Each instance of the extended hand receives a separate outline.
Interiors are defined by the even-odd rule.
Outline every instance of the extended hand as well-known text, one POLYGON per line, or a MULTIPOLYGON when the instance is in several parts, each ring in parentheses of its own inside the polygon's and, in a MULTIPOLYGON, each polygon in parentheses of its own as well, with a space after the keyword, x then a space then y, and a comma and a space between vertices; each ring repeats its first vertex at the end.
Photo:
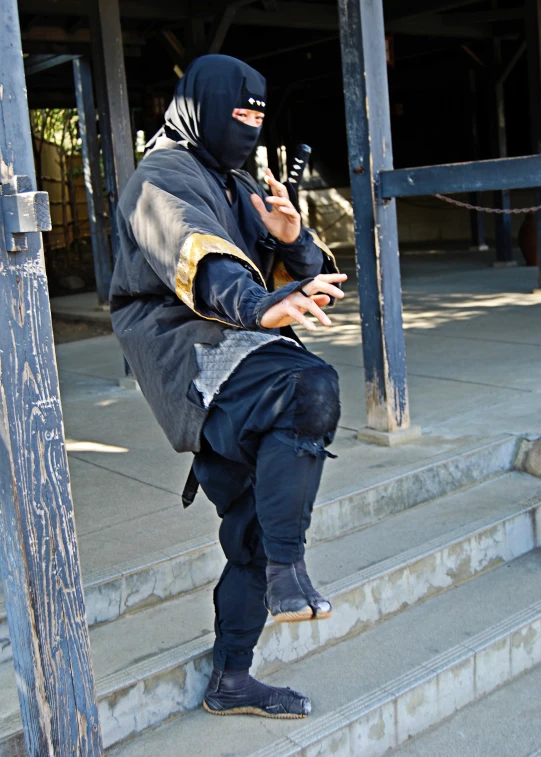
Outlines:
POLYGON ((265 200, 273 206, 272 211, 268 212, 262 199, 256 194, 251 195, 252 202, 267 229, 275 238, 284 243, 290 244, 296 241, 301 231, 301 218, 298 212, 290 201, 286 187, 275 179, 271 171, 267 169, 265 177, 273 195, 265 200))
POLYGON ((280 328, 296 322, 312 331, 316 331, 317 326, 304 315, 307 311, 313 315, 325 326, 331 326, 331 321, 321 308, 328 304, 331 296, 338 299, 344 298, 344 292, 332 284, 347 280, 347 274, 320 274, 303 287, 308 297, 304 296, 301 292, 295 292, 289 295, 266 311, 260 321, 260 325, 265 328, 280 328))

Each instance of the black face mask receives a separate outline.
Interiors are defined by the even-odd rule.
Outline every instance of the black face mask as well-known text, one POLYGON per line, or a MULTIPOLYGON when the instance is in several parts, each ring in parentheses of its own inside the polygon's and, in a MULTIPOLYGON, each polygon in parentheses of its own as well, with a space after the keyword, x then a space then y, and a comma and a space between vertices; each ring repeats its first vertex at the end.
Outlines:
POLYGON ((165 131, 168 137, 185 144, 204 163, 219 172, 241 167, 256 145, 261 129, 248 125, 231 116, 235 107, 244 107, 264 111, 266 96, 266 83, 264 77, 246 64, 229 56, 209 55, 196 59, 188 68, 184 76, 178 83, 174 98, 165 115, 166 120, 165 131))

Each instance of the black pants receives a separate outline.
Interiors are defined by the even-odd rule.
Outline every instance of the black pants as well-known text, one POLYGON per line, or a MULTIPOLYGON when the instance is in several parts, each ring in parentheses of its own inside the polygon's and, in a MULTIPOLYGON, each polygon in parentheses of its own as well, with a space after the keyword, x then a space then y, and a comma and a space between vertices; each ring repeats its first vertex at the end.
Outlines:
POLYGON ((252 663, 253 651, 267 618, 265 602, 267 558, 284 563, 297 562, 304 554, 305 535, 310 523, 312 510, 327 453, 324 447, 332 441, 339 418, 338 380, 334 369, 304 349, 279 341, 261 348, 247 357, 221 388, 213 403, 203 431, 203 445, 194 462, 195 474, 207 496, 213 501, 221 518, 220 541, 228 561, 214 593, 216 640, 214 650, 214 665, 219 669, 248 669, 252 663))

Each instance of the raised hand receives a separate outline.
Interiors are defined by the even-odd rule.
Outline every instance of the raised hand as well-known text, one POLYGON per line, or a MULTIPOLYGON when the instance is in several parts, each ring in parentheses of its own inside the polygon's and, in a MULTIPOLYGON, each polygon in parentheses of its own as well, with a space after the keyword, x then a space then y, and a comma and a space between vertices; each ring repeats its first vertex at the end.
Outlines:
POLYGON ((305 316, 307 312, 311 314, 325 326, 331 326, 331 321, 321 308, 328 304, 331 296, 338 299, 344 298, 344 292, 333 284, 347 280, 347 274, 320 274, 302 288, 308 297, 300 292, 295 292, 289 295, 266 311, 261 319, 260 324, 263 328, 280 328, 296 322, 311 331, 315 331, 317 326, 305 316))
POLYGON ((295 242, 301 231, 301 217, 291 202, 285 185, 276 180, 268 168, 265 177, 273 195, 268 197, 265 202, 257 194, 252 194, 251 199, 263 222, 268 231, 277 239, 282 242, 288 244, 295 242), (267 209, 264 202, 273 205, 271 213, 267 209))

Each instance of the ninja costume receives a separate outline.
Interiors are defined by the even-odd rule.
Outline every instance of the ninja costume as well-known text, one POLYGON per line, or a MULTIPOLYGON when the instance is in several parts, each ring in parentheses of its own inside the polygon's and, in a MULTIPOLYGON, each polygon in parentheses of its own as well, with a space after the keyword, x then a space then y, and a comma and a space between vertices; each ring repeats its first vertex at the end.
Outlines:
POLYGON ((248 676, 254 649, 270 610, 281 621, 330 615, 330 604, 313 589, 304 566, 304 543, 328 445, 332 441, 339 418, 338 382, 334 369, 300 345, 292 330, 264 329, 259 323, 266 310, 320 274, 337 272, 332 254, 313 231, 303 228, 296 242, 286 245, 270 235, 249 198, 255 192, 265 199, 265 193, 246 172, 238 170, 256 145, 260 130, 231 117, 234 107, 266 111, 265 79, 248 65, 227 56, 210 55, 195 60, 180 80, 161 132, 129 181, 119 202, 118 221, 121 249, 115 268, 110 297, 113 328, 143 393, 175 451, 193 451, 195 477, 221 516, 220 540, 228 561, 214 593, 216 615, 213 675, 205 699, 205 708, 214 713, 251 712, 277 717, 301 717, 309 713, 309 699, 289 690, 266 687, 248 676))

